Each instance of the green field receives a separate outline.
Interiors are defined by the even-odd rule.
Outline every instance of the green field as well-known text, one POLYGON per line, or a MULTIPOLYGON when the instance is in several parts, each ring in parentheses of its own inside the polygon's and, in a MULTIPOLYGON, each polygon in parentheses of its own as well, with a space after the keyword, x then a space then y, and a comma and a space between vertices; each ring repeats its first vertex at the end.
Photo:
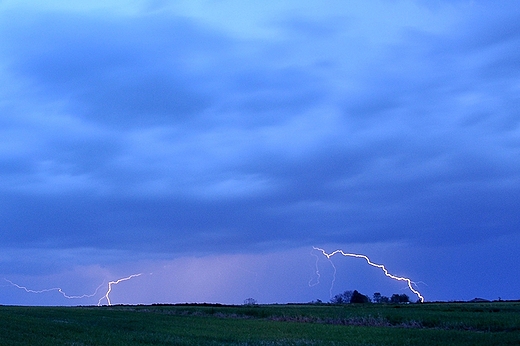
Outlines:
POLYGON ((401 345, 520 345, 520 302, 495 302, 491 303, 437 303, 398 305, 370 304, 351 304, 343 306, 323 305, 271 305, 249 306, 188 305, 116 306, 94 307, 34 307, 0 306, 0 345, 401 345))

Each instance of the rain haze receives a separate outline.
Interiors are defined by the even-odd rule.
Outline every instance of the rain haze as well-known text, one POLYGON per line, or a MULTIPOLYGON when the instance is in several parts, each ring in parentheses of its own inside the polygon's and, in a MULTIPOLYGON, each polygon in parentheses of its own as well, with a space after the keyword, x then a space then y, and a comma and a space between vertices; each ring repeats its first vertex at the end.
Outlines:
POLYGON ((518 1, 261 1, 146 1, 142 0, 45 1, 2 0, 0 10, 0 304, 41 305, 87 305, 100 303, 110 281, 141 274, 112 287, 111 302, 120 304, 198 302, 240 304, 249 296, 261 303, 307 302, 355 289, 366 295, 404 293, 415 299, 405 283, 393 280, 361 259, 335 255, 330 261, 313 247, 368 255, 373 262, 385 265, 392 274, 411 278, 426 300, 520 299, 520 6, 518 1))

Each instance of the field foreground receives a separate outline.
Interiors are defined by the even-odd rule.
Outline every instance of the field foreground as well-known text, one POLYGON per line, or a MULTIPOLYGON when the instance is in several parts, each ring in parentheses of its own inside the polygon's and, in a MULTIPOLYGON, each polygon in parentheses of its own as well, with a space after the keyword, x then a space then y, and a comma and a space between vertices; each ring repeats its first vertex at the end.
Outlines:
POLYGON ((341 306, 323 305, 285 305, 229 306, 204 304, 186 305, 118 306, 90 307, 34 307, 0 306, 0 345, 325 345, 493 345, 520 345, 520 302, 495 302, 491 303, 436 303, 401 305, 366 304, 341 306))

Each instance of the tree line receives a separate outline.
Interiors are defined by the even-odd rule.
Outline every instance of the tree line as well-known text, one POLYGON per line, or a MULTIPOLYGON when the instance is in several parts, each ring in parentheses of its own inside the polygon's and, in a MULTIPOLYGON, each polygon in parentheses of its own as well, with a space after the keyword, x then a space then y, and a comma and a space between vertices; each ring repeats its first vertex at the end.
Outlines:
POLYGON ((330 304, 338 304, 361 303, 390 303, 394 304, 409 303, 410 299, 408 295, 404 294, 394 294, 390 297, 384 296, 377 292, 373 294, 372 299, 368 295, 364 295, 356 290, 352 291, 348 290, 344 292, 336 295, 330 300, 330 304))

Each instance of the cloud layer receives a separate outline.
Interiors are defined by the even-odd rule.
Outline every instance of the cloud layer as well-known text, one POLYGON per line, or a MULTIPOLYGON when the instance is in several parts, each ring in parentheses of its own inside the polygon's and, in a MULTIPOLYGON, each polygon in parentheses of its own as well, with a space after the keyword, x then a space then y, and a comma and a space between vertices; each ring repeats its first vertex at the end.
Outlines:
MULTIPOLYGON (((484 246, 518 238, 520 196, 520 39, 519 10, 515 1, 503 1, 500 6, 478 1, 327 2, 323 4, 300 2, 246 4, 229 1, 168 2, 124 1, 77 6, 57 1, 41 4, 8 1, 0 4, 0 213, 3 220, 0 235, 5 251, 41 251, 50 254, 84 248, 71 261, 77 265, 114 263, 99 254, 124 252, 142 258, 237 254, 292 250, 318 244, 397 244, 426 251, 421 263, 432 265, 438 261, 432 253, 449 249, 465 259, 467 249, 477 246, 485 253, 500 250, 484 246)), ((22 259, 14 257, 0 263, 0 271, 6 272, 22 259)), ((28 272, 39 265, 14 266, 28 272)))

